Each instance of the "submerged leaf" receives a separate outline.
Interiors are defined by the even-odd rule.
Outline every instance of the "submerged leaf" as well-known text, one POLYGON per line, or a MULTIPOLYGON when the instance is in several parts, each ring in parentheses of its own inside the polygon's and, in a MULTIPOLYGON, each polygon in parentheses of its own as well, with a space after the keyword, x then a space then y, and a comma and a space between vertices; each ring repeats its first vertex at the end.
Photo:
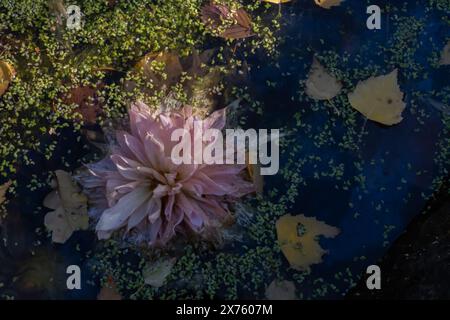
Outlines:
POLYGON ((292 268, 302 271, 310 271, 310 266, 322 262, 322 256, 327 252, 320 245, 318 241, 318 236, 323 236, 327 238, 333 238, 339 234, 339 229, 328 225, 323 222, 317 220, 313 217, 307 217, 303 215, 292 216, 288 214, 281 217, 276 223, 276 227, 279 244, 284 255, 289 262, 292 268))
POLYGON ((329 74, 316 58, 314 57, 312 65, 306 83, 306 94, 311 98, 317 100, 328 100, 333 98, 340 93, 342 89, 342 85, 333 75, 329 74))
POLYGON ((440 65, 450 65, 450 40, 445 47, 443 49, 441 54, 441 58, 439 64, 440 65))
POLYGON ((44 200, 44 206, 54 210, 46 214, 44 221, 45 226, 52 232, 52 241, 56 243, 65 243, 75 231, 88 229, 89 219, 87 212, 87 199, 85 195, 81 194, 79 189, 68 172, 60 170, 55 171, 57 179, 57 189, 51 192, 44 200))
POLYGON ((176 261, 176 258, 171 258, 167 259, 163 259, 158 261, 154 263, 147 263, 143 271, 143 276, 146 284, 150 285, 154 287, 161 287, 164 283, 165 280, 170 273, 176 261))
POLYGON ((295 285, 293 282, 284 280, 283 281, 279 281, 276 279, 274 279, 267 288, 265 294, 267 299, 272 300, 296 300, 297 298, 295 292, 296 290, 295 285))
POLYGON ((352 93, 348 94, 348 98, 351 106, 360 112, 369 119, 386 125, 393 125, 403 121, 402 113, 406 106, 402 99, 403 99, 403 95, 398 84, 397 77, 397 68, 389 74, 376 77, 371 77, 365 81, 359 82, 355 89, 352 93))

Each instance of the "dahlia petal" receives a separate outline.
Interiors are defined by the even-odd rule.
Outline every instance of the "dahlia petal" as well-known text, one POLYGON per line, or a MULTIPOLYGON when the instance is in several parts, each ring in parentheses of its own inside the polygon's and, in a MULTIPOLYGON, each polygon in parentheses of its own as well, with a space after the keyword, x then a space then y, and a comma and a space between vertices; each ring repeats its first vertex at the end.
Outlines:
POLYGON ((149 198, 148 188, 144 187, 140 187, 129 193, 120 198, 116 205, 104 211, 97 224, 96 228, 97 232, 100 231, 114 231, 126 224, 127 219, 131 216, 140 205, 149 198))
POLYGON ((148 160, 146 159, 143 143, 138 139, 124 131, 118 131, 116 135, 117 136, 117 140, 121 148, 121 151, 125 153, 126 157, 131 159, 135 159, 142 163, 142 164, 146 164, 148 160))
POLYGON ((215 111, 204 120, 203 121, 203 130, 211 129, 215 129, 222 130, 224 127, 226 123, 226 114, 227 108, 222 108, 222 109, 215 111))
MULTIPOLYGON (((211 179, 206 175, 200 171, 195 174, 192 178, 183 183, 183 188, 193 191, 198 194, 207 195, 218 195, 222 196, 233 192, 235 188, 229 184, 224 184, 222 185, 217 183, 211 179)), ((232 179, 230 176, 230 180, 232 179)))
POLYGON ((151 134, 147 134, 145 138, 144 145, 145 152, 148 160, 150 161, 151 167, 155 169, 155 170, 159 170, 161 171, 164 167, 164 161, 165 163, 164 154, 164 145, 159 141, 151 134))
POLYGON ((128 220, 127 231, 128 231, 140 224, 147 216, 150 223, 154 223, 158 219, 160 215, 161 204, 161 200, 152 198, 148 201, 144 203, 132 214, 128 220))

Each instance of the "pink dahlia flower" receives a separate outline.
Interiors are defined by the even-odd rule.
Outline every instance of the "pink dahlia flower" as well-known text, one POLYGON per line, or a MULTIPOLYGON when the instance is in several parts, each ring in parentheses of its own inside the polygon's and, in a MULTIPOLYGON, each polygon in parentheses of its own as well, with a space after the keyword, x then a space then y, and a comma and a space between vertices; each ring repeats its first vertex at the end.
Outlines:
MULTIPOLYGON (((188 106, 177 112, 153 114, 144 103, 139 102, 132 105, 129 112, 131 133, 120 131, 116 132, 117 145, 112 147, 109 156, 100 162, 88 166, 91 176, 85 177, 83 183, 85 188, 90 189, 102 190, 106 198, 106 209, 97 212, 98 221, 95 229, 99 239, 108 239, 114 231, 120 230, 138 242, 146 242, 152 245, 165 243, 177 233, 201 233, 206 230, 217 227, 229 214, 228 206, 230 202, 255 190, 253 184, 243 179, 241 172, 246 165, 212 164, 185 164, 175 165, 170 157, 173 146, 178 142, 171 142, 171 134, 175 129, 184 128, 193 135, 193 122, 200 119, 192 115, 192 111, 188 106)), ((213 113, 202 122, 203 129, 213 128, 221 130, 225 124, 225 108, 213 113)))

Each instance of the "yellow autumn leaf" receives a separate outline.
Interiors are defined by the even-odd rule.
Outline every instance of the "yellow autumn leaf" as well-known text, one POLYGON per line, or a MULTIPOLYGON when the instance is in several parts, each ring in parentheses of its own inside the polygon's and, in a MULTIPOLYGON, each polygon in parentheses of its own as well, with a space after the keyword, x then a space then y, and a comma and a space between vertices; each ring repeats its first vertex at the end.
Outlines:
POLYGON ((345 0, 315 0, 315 3, 319 6, 326 9, 329 9, 334 6, 338 6, 345 0))
POLYGON ((450 40, 445 47, 443 49, 441 54, 441 58, 439 64, 440 65, 450 65, 450 40))
POLYGON ((305 93, 311 98, 317 100, 328 100, 333 98, 339 94, 342 90, 342 86, 341 82, 336 79, 333 75, 329 74, 326 70, 314 56, 312 65, 306 83, 306 88, 305 93))
POLYGON ((281 217, 276 223, 278 242, 284 255, 289 262, 292 268, 301 271, 310 271, 311 265, 322 262, 322 257, 327 251, 322 248, 317 240, 320 235, 327 238, 333 238, 339 234, 339 229, 328 225, 323 222, 317 220, 313 217, 307 217, 303 215, 292 216, 288 214, 281 217))
POLYGON ((272 3, 279 4, 291 2, 293 0, 262 0, 263 2, 267 2, 272 3))
POLYGON ((363 114, 367 118, 385 125, 393 125, 402 121, 402 113, 406 106, 403 100, 403 94, 400 89, 397 78, 398 72, 396 69, 389 74, 376 77, 371 77, 363 81, 359 82, 354 91, 348 94, 348 98, 351 106, 363 114))
POLYGON ((56 189, 47 195, 43 202, 44 206, 54 210, 46 214, 44 218, 44 223, 47 229, 52 231, 52 241, 56 243, 65 243, 76 230, 87 230, 89 223, 89 217, 87 213, 87 199, 85 195, 81 194, 79 189, 72 179, 71 175, 67 172, 60 170, 55 171, 57 180, 56 183, 57 184, 56 189))
POLYGON ((5 61, 0 60, 0 96, 4 94, 8 87, 10 82, 14 78, 15 74, 16 73, 14 69, 10 64, 5 61))

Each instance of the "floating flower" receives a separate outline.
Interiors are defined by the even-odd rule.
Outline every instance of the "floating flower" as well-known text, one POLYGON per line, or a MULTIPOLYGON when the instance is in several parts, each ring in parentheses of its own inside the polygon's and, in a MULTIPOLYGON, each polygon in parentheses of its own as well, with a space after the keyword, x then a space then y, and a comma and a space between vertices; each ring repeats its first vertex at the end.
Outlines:
MULTIPOLYGON (((88 166, 91 176, 81 178, 84 188, 102 190, 106 201, 106 210, 97 210, 98 221, 96 227, 97 234, 100 239, 108 239, 113 232, 120 230, 137 243, 145 242, 151 245, 167 243, 176 233, 192 233, 206 234, 205 230, 213 230, 229 217, 228 204, 240 197, 254 191, 253 184, 243 179, 240 172, 246 169, 245 165, 211 164, 183 164, 175 165, 171 158, 171 152, 177 141, 171 141, 172 131, 183 128, 194 138, 194 121, 202 120, 193 115, 190 107, 183 107, 181 111, 153 114, 145 104, 139 102, 132 105, 129 112, 131 132, 116 131, 117 146, 112 146, 109 157, 99 162, 88 166)), ((203 129, 222 129, 225 124, 225 108, 213 113, 202 121, 203 129)))

